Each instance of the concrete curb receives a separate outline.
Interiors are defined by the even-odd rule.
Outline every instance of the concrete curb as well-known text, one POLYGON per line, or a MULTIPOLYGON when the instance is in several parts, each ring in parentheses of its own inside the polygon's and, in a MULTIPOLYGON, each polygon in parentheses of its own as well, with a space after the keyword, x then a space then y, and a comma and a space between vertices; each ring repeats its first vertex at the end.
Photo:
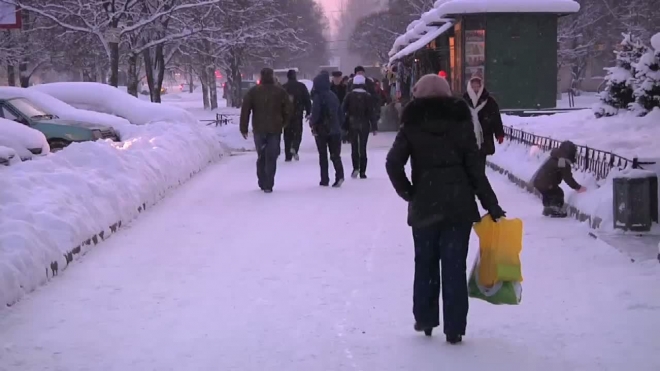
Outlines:
MULTIPOLYGON (((505 176, 514 184, 530 193, 535 195, 540 198, 540 194, 531 184, 515 175, 508 170, 496 164, 489 160, 487 160, 487 166, 505 176)), ((585 213, 574 206, 567 204, 567 210, 569 215, 582 222, 588 221, 590 228, 595 229, 599 229, 602 222, 602 218, 585 213)))

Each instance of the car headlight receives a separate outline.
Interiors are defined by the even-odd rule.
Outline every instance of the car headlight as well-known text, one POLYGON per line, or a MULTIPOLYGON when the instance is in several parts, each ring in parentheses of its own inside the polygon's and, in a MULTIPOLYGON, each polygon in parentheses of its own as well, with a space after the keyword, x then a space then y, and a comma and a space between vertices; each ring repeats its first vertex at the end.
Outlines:
POLYGON ((102 139, 102 134, 100 130, 96 129, 94 129, 93 131, 92 129, 92 134, 95 140, 102 139))

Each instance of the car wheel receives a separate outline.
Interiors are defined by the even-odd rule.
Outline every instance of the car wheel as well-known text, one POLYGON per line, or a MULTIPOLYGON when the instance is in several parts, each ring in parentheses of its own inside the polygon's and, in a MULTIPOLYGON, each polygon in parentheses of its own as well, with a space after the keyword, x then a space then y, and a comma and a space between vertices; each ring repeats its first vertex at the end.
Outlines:
POLYGON ((49 143, 51 152, 56 152, 63 149, 68 146, 70 142, 64 140, 58 139, 54 139, 56 140, 50 140, 49 143))

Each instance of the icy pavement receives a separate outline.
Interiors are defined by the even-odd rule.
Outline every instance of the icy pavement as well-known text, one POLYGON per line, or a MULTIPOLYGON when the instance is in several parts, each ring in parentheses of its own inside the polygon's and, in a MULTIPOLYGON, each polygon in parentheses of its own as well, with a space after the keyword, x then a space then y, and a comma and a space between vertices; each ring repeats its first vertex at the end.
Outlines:
MULTIPOLYGON (((589 237, 586 228, 572 220, 548 220, 540 217, 539 201, 492 172, 490 178, 505 210, 525 221, 523 302, 520 306, 493 306, 472 299, 467 336, 462 346, 446 346, 443 335, 427 338, 413 332, 411 308, 413 253, 410 229, 405 224, 406 205, 394 195, 382 165, 391 135, 376 136, 370 154, 370 180, 346 182, 342 189, 319 189, 316 157, 308 135, 300 163, 280 162, 275 193, 267 196, 257 190, 253 153, 237 155, 207 169, 122 231, 87 254, 82 261, 11 308, 0 311, 0 370, 122 370, 181 370, 185 371, 228 370, 343 370, 383 371, 398 370, 638 370, 660 370, 660 268, 657 263, 632 263, 623 254, 589 237)), ((344 147, 344 164, 349 165, 348 147, 344 147)), ((470 259, 476 254, 474 237, 470 259)))

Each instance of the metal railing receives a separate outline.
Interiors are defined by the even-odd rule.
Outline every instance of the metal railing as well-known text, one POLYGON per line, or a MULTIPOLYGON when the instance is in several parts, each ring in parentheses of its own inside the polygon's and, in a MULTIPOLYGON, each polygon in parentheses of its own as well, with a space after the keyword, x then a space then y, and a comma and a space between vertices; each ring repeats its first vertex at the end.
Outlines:
MULTIPOLYGON (((630 167, 634 169, 642 169, 642 165, 651 165, 655 162, 640 162, 637 158, 629 159, 610 152, 588 147, 587 146, 577 145, 578 150, 576 167, 580 170, 594 174, 598 180, 606 178, 612 169, 624 169, 630 167)), ((537 146, 544 151, 549 151, 560 146, 563 141, 534 134, 510 127, 506 126, 504 128, 505 136, 511 140, 529 146, 537 146)))
POLYGON ((218 126, 227 125, 231 122, 233 122, 233 119, 239 115, 233 114, 216 113, 216 115, 215 119, 211 119, 199 120, 208 124, 206 125, 208 126, 215 125, 216 127, 218 126))

